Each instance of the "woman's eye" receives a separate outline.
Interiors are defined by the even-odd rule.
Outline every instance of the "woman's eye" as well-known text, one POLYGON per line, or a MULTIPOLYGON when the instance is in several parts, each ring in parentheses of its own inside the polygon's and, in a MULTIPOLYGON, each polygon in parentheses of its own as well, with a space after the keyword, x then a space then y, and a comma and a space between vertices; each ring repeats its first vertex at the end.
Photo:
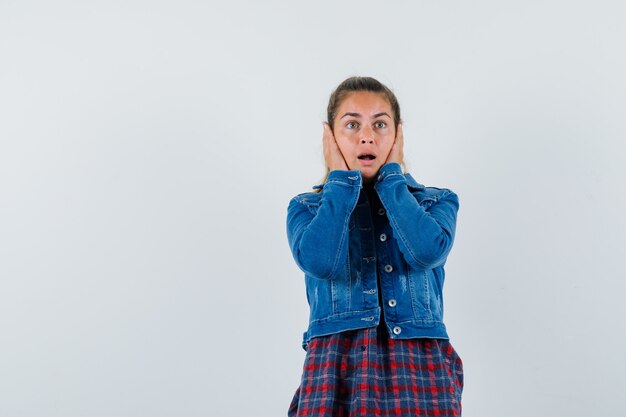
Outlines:
POLYGON ((347 123, 346 127, 350 129, 356 128, 358 124, 355 122, 350 122, 348 123, 347 123))
POLYGON ((380 128, 385 128, 387 126, 386 122, 385 122, 380 121, 375 123, 375 127, 380 128))

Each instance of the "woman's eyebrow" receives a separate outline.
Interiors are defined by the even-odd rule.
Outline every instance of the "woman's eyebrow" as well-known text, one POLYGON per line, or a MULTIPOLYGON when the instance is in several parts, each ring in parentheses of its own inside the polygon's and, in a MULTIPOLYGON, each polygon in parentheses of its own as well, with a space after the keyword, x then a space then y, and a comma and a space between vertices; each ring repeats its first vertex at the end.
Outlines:
MULTIPOLYGON (((340 119, 347 116, 357 117, 361 117, 361 114, 358 113, 348 112, 341 116, 341 118, 340 119)), ((382 116, 386 116, 390 118, 392 118, 386 112, 382 112, 373 115, 372 118, 376 118, 382 116)))

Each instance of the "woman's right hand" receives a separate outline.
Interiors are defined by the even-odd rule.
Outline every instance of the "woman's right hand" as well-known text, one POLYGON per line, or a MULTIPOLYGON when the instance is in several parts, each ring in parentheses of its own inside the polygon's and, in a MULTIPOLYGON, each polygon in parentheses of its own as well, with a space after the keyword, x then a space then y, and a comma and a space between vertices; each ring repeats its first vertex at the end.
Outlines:
POLYGON ((348 168, 344 158, 337 144, 332 131, 328 123, 324 121, 323 142, 323 150, 325 162, 330 171, 337 170, 348 170, 348 168))

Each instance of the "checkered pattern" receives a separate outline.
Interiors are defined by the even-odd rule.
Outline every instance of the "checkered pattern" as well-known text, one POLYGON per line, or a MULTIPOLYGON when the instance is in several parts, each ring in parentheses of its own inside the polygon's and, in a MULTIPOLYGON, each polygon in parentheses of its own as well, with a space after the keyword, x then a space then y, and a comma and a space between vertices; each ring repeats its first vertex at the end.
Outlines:
POLYGON ((448 339, 429 339, 423 338, 399 340, 389 338, 386 328, 382 324, 377 327, 348 331, 312 339, 308 346, 303 369, 301 384, 296 391, 288 411, 288 417, 379 417, 430 416, 449 417, 461 415, 461 396, 463 388, 463 362, 448 339))

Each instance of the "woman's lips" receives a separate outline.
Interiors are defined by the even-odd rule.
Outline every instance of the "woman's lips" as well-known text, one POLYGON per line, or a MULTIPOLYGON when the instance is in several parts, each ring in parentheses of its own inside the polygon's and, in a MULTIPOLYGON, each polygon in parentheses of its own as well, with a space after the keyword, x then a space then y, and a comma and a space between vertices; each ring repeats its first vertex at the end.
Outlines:
POLYGON ((370 166, 374 164, 376 160, 376 158, 368 159, 362 158, 358 158, 359 163, 362 165, 366 166, 370 166))

